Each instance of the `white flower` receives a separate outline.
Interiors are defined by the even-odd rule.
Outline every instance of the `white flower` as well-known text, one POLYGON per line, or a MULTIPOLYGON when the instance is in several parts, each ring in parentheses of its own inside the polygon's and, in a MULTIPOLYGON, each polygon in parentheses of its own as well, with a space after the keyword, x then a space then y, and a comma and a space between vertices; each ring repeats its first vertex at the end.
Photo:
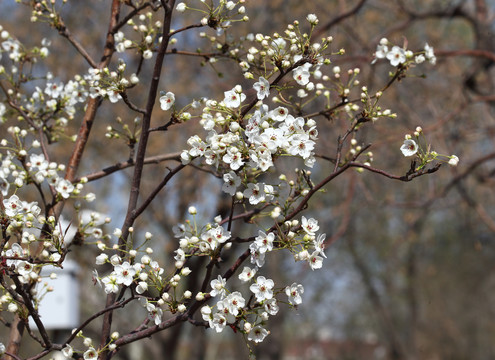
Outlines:
POLYGON ((230 172, 223 175, 224 185, 223 183, 222 190, 232 196, 235 194, 237 188, 241 183, 241 178, 236 174, 232 171, 230 171, 230 172))
POLYGON ((388 46, 385 44, 387 43, 383 44, 380 43, 377 47, 375 54, 375 57, 378 59, 384 58, 387 56, 388 52, 388 46))
POLYGON ((253 341, 257 343, 262 342, 267 335, 268 335, 268 331, 262 327, 260 326, 256 326, 249 332, 248 336, 248 340, 253 341))
POLYGON ((226 306, 228 310, 232 315, 237 316, 239 313, 239 309, 241 309, 245 306, 245 302, 246 302, 241 293, 237 291, 235 291, 227 296, 223 301, 227 306, 226 306))
POLYGON ((273 233, 266 234, 262 231, 259 231, 259 236, 255 238, 255 243, 257 246, 257 250, 261 253, 270 252, 273 248, 273 242, 275 238, 275 234, 273 233))
MULTIPOLYGON (((14 243, 11 248, 5 252, 5 256, 7 257, 16 258, 21 258, 23 255, 23 251, 22 247, 18 244, 14 243)), ((17 266, 17 264, 22 260, 8 259, 6 260, 6 264, 9 268, 12 265, 17 266)))
POLYGON ((223 101, 228 108, 238 108, 243 101, 245 100, 246 96, 246 95, 241 92, 238 92, 235 87, 234 89, 224 92, 224 97, 225 95, 224 101, 223 101))
POLYGON ((304 291, 304 287, 300 284, 294 283, 290 286, 286 286, 285 292, 288 297, 289 303, 293 305, 297 305, 302 303, 302 300, 301 295, 304 291))
POLYGON ((74 187, 71 182, 65 179, 59 178, 57 182, 56 183, 55 190, 65 199, 69 198, 70 194, 74 191, 74 187))
POLYGON ((220 313, 216 313, 213 315, 213 319, 209 321, 209 325, 218 333, 222 332, 225 327, 227 323, 226 319, 224 315, 220 313))
POLYGON ((415 63, 418 64, 423 63, 425 60, 425 56, 421 54, 415 57, 415 63))
POLYGON ((136 287, 136 292, 139 294, 143 294, 148 288, 148 284, 146 282, 142 281, 141 282, 140 281, 136 287))
POLYGON ((305 86, 309 81, 309 77, 310 75, 309 71, 306 66, 300 66, 293 70, 293 77, 299 85, 305 86))
POLYGON ((432 64, 435 65, 436 63, 436 57, 434 54, 434 52, 433 47, 429 46, 429 45, 427 42, 425 45, 424 51, 425 49, 425 56, 428 61, 432 64))
POLYGON ((3 356, 5 354, 6 348, 4 344, 2 343, 0 343, 0 356, 3 356))
POLYGON ((314 148, 315 142, 309 139, 309 135, 305 134, 296 134, 290 137, 290 146, 288 149, 289 154, 296 156, 297 155, 301 156, 304 159, 308 158, 311 154, 311 152, 314 148))
POLYGON ((96 257, 96 265, 101 265, 105 264, 108 259, 108 255, 104 253, 102 253, 96 257))
POLYGON ((252 269, 248 267, 244 267, 242 272, 240 273, 238 277, 242 282, 246 282, 250 280, 256 273, 256 269, 252 269))
POLYGON ((258 100, 262 100, 266 97, 269 97, 270 93, 270 85, 268 81, 262 77, 259 77, 259 81, 254 84, 253 87, 257 92, 257 96, 258 100))
POLYGON ((160 98, 159 97, 161 109, 167 111, 165 110, 169 110, 171 108, 175 101, 175 96, 172 92, 168 92, 164 94, 162 91, 160 98))
POLYGON ((459 161, 459 159, 456 155, 452 155, 449 160, 448 163, 449 165, 453 166, 457 166, 459 161))
POLYGON ((265 253, 261 253, 256 249, 254 249, 250 247, 251 252, 251 256, 250 260, 253 265, 254 263, 257 267, 261 268, 264 265, 265 261, 265 253))
POLYGON ((262 302, 263 300, 270 299, 273 297, 273 293, 272 288, 274 287, 274 283, 272 279, 267 279, 263 276, 258 276, 255 283, 250 286, 251 293, 252 291, 254 295, 255 295, 258 302, 262 302))
POLYGON ((315 25, 318 24, 319 21, 316 15, 314 14, 308 14, 306 18, 306 19, 311 25, 315 25))
POLYGON ((10 217, 13 217, 18 214, 21 209, 22 205, 22 204, 17 195, 12 195, 9 199, 5 199, 4 198, 3 203, 5 210, 5 214, 10 217))
POLYGON ((326 239, 326 234, 320 234, 314 241, 315 250, 319 252, 319 253, 322 257, 327 258, 326 254, 324 252, 324 243, 326 239))
POLYGON ((418 146, 414 140, 410 139, 406 139, 400 149, 405 157, 407 157, 412 156, 416 154, 418 150, 418 146))
POLYGON ((181 13, 185 11, 186 9, 186 4, 182 2, 180 3, 176 6, 176 10, 181 13))
POLYGON ((267 313, 271 315, 275 315, 278 313, 279 309, 279 307, 276 299, 274 298, 273 298, 266 300, 264 303, 264 307, 267 313))
POLYGON ((318 221, 317 220, 313 218, 307 219, 303 216, 301 220, 301 226, 304 231, 308 234, 314 236, 315 234, 319 229, 318 221))
POLYGON ((119 289, 119 287, 117 283, 117 279, 115 275, 111 274, 101 279, 101 281, 105 286, 105 293, 109 294, 112 293, 117 293, 119 289))
MULTIPOLYGON (((244 197, 249 199, 250 204, 255 205, 265 200, 265 195, 264 191, 261 191, 260 186, 260 184, 249 183, 243 193, 244 197)), ((263 184, 261 184, 262 188, 263 184)))
POLYGON ((242 159, 242 154, 237 148, 233 146, 234 147, 229 147, 226 154, 224 155, 222 159, 225 163, 230 164, 230 168, 233 170, 238 170, 245 163, 242 159))
POLYGON ((390 62, 392 66, 397 66, 400 64, 404 63, 406 60, 406 51, 398 46, 393 46, 390 52, 388 52, 386 56, 387 58, 390 62))
POLYGON ((158 308, 154 305, 150 303, 147 303, 146 307, 148 311, 148 318, 154 322, 156 324, 154 325, 159 325, 161 322, 162 315, 163 313, 162 309, 158 308))
POLYGON ((322 257, 318 255, 320 251, 316 250, 310 256, 308 260, 308 262, 312 270, 318 269, 322 267, 323 261, 322 263, 323 259, 322 257))
POLYGON ((153 55, 152 51, 148 49, 144 51, 143 54, 143 58, 146 59, 150 59, 153 55))
POLYGON ((223 230, 225 229, 221 226, 217 226, 217 227, 210 230, 218 243, 225 243, 231 237, 231 233, 229 231, 223 230))
POLYGON ((114 270, 116 275, 117 283, 119 284, 123 284, 127 286, 129 286, 132 282, 136 271, 127 261, 119 265, 115 265, 114 270))
POLYGON ((19 261, 16 265, 16 269, 20 275, 28 277, 31 272, 32 272, 34 268, 32 264, 26 261, 22 260, 23 261, 19 261))
POLYGON ((222 278, 221 275, 218 275, 218 278, 211 281, 210 284, 212 288, 212 290, 209 294, 213 297, 214 297, 220 294, 221 298, 225 297, 226 291, 225 287, 226 283, 226 279, 222 278))
POLYGON ((93 348, 91 347, 85 352, 84 352, 83 356, 84 360, 90 360, 97 359, 98 355, 97 351, 93 348))
POLYGON ((73 352, 73 348, 68 344, 61 350, 63 355, 67 358, 72 358, 73 352))

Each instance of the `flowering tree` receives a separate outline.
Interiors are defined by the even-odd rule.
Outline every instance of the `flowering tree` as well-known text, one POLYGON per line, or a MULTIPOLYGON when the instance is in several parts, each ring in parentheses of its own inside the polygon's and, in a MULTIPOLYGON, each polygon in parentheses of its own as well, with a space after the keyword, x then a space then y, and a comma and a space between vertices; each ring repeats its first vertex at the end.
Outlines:
POLYGON ((436 64, 434 48, 424 43, 415 51, 383 39, 377 43, 373 61, 389 62, 390 73, 375 90, 361 83, 359 67, 345 70, 331 63, 346 51, 334 45, 333 37, 316 38, 318 19, 313 13, 272 35, 249 33, 239 37, 230 34, 238 23, 249 23, 245 1, 128 1, 112 0, 105 46, 98 62, 68 29, 60 12, 70 1, 25 1, 32 10, 32 22, 45 22, 58 31, 88 64, 89 71, 64 80, 53 70, 39 75, 41 64, 51 56, 49 39, 30 49, 19 38, 3 29, 1 34, 0 115, 2 125, 0 182, 1 186, 2 308, 13 314, 8 342, 0 345, 0 350, 12 358, 18 358, 21 337, 32 336, 40 345, 30 353, 30 359, 39 359, 58 349, 67 357, 110 358, 127 345, 186 322, 220 333, 231 329, 245 339, 248 348, 269 336, 269 318, 277 315, 280 306, 296 307, 304 302, 304 286, 296 282, 277 283, 264 272, 264 263, 278 250, 315 271, 324 265, 326 235, 320 231, 319 221, 305 214, 313 197, 346 171, 372 172, 393 180, 407 181, 438 171, 443 162, 455 167, 459 160, 456 155, 442 155, 431 149, 421 126, 412 131, 395 150, 412 159, 407 173, 397 175, 373 166, 373 152, 357 133, 379 121, 387 121, 399 116, 391 110, 382 108, 380 102, 390 88, 423 66, 436 64), (105 298, 91 316, 61 342, 55 342, 48 334, 37 309, 44 294, 39 288, 45 267, 63 267, 67 258, 81 251, 81 246, 97 247, 96 268, 91 275, 105 298), (229 214, 205 220, 194 206, 188 207, 189 218, 174 227, 175 246, 173 267, 162 263, 153 254, 153 243, 160 240, 147 229, 140 229, 139 219, 146 216, 152 203, 187 167, 209 174, 223 185, 216 197, 229 197, 229 214), (222 97, 214 98, 206 93, 195 99, 176 95, 175 84, 162 81, 168 69, 164 64, 166 54, 190 56, 191 52, 214 66, 225 59, 241 70, 243 76, 226 86, 222 97), (107 179, 110 174, 132 167, 132 179, 128 186, 128 203, 121 227, 108 234, 98 214, 100 197, 88 191, 85 184, 107 179), (201 131, 188 139, 181 152, 149 156, 151 136, 178 132, 192 122, 201 124, 201 131), (105 158, 96 161, 86 155, 87 142, 94 138, 102 142, 125 141, 130 153, 128 160, 106 168, 105 158), (147 313, 129 332, 113 327, 113 316, 136 301, 147 313), (126 117, 107 127, 105 135, 91 130, 94 124, 103 121, 100 110, 103 105, 126 106, 126 117), (149 193, 142 193, 142 182, 147 176, 145 164, 168 161, 176 162, 161 179, 157 179, 149 193), (344 122, 346 131, 335 135, 335 146, 330 151, 318 143, 320 127, 329 125, 328 119, 344 122), (198 35, 203 44, 197 51, 170 49, 181 35, 191 32, 198 35), (57 162, 57 145, 72 142, 68 162, 57 162), (98 341, 84 335, 85 329, 97 320, 103 323, 98 341), (96 163, 103 170, 86 175, 78 172, 86 162, 96 163), (299 167, 290 173, 282 173, 278 165, 284 161, 299 167), (204 266, 192 269, 191 263, 198 258, 207 259, 204 266), (174 29, 188 13, 195 21, 174 29), (91 206, 96 210, 88 219, 83 216, 83 208, 91 206), (189 277, 197 278, 199 286, 187 287, 189 277), (77 229, 69 238, 66 219, 77 229), (29 328, 28 317, 34 321, 39 337, 29 328), (151 74, 143 73, 147 62, 151 63, 151 74), (317 169, 320 176, 314 180, 311 169, 317 169), (137 68, 128 70, 134 58, 137 68), (141 93, 147 93, 141 105, 141 93))

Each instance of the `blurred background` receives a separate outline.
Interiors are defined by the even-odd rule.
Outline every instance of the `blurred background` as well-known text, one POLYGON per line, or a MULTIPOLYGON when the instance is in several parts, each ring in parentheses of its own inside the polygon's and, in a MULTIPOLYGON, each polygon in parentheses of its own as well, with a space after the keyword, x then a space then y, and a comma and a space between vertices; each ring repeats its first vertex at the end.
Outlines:
MULTIPOLYGON (((333 50, 346 49, 345 55, 332 57, 332 61, 344 71, 360 67, 359 80, 373 92, 386 84, 391 66, 385 62, 370 63, 381 37, 414 50, 422 49, 426 42, 435 48, 437 66, 420 66, 411 73, 421 76, 405 78, 386 92, 381 104, 399 115, 396 119, 382 119, 358 132, 358 140, 372 145, 375 166, 397 175, 405 175, 411 163, 399 151, 404 136, 420 125, 433 149, 442 154, 456 154, 460 159, 458 167, 443 166, 437 173, 402 183, 373 173, 349 171, 329 184, 311 203, 306 216, 314 216, 329 239, 323 269, 314 272, 285 253, 276 254, 266 265, 267 276, 283 283, 299 282, 305 286, 303 302, 295 312, 281 305, 281 313, 268 321, 269 337, 253 349, 259 359, 332 359, 339 360, 362 359, 469 359, 495 359, 495 2, 491 0, 250 0, 245 3, 251 22, 234 25, 230 34, 243 37, 249 32, 280 33, 296 19, 303 23, 308 12, 318 15, 317 37, 333 36, 333 50)), ((197 206, 199 217, 207 221, 229 210, 230 198, 220 192, 221 180, 191 168, 184 169, 137 222, 136 230, 154 232, 154 254, 172 269, 177 240, 173 237, 172 226, 189 218, 187 207, 197 206)), ((119 352, 118 359, 247 359, 249 353, 240 335, 226 330, 221 334, 184 324, 132 345, 119 352)), ((237 66, 224 60, 210 65, 203 57, 167 54, 161 89, 174 92, 179 106, 205 96, 219 99, 237 83, 250 87, 237 66)), ((88 65, 56 31, 43 23, 30 24, 30 9, 11 0, 0 0, 0 25, 28 45, 39 44, 42 38, 50 38, 52 55, 38 68, 65 82, 76 74, 87 73, 88 65)), ((115 125, 117 116, 130 125, 135 117, 124 104, 114 105, 104 101, 86 155, 88 160, 79 171, 81 177, 128 158, 129 150, 125 143, 104 138, 106 126, 115 125)), ((111 1, 68 1, 61 13, 69 29, 94 58, 101 54, 111 1)), ((103 207, 90 209, 112 217, 107 232, 123 224, 132 169, 92 182, 91 190, 104 200, 91 203, 103 207)), ((78 256, 82 320, 104 305, 103 290, 94 286, 86 269, 93 270, 98 249, 87 247, 78 256)), ((195 121, 152 136, 149 156, 173 153, 188 147, 184 143, 193 132, 204 133, 195 121)), ((348 123, 338 118, 317 118, 320 139, 316 154, 334 156, 338 135, 344 132, 348 123)), ((121 333, 133 328, 146 315, 139 306, 114 313, 121 333)), ((201 29, 182 33, 173 49, 193 52, 199 47, 208 48, 208 41, 197 36, 201 29)), ((177 163, 172 161, 146 166, 144 194, 177 163)), ((60 142, 50 149, 56 162, 66 162, 70 142, 60 142)), ((173 29, 199 21, 199 15, 189 12, 176 17, 173 29)), ((319 161, 311 173, 316 182, 328 173, 329 162, 319 161)), ((143 108, 146 85, 139 85, 129 96, 143 108)), ((238 234, 254 234, 256 226, 237 223, 232 230, 238 234)), ((141 84, 147 83, 153 62, 144 62, 140 75, 141 84)), ((277 165, 290 178, 296 165, 293 161, 277 165)), ((127 53, 127 68, 136 70, 140 63, 127 53)), ((98 340, 99 322, 84 333, 98 340)), ((188 287, 194 292, 201 279, 190 277, 188 287)), ((156 112, 153 121, 156 127, 167 122, 156 112)), ((203 264, 200 260, 189 267, 200 269, 203 264)))

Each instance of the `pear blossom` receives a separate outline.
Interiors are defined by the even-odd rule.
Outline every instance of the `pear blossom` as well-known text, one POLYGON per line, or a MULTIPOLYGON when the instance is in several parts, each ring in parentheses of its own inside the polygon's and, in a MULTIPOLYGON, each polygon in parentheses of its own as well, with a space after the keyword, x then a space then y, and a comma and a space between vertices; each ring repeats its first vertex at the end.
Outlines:
POLYGON ((315 251, 309 256, 308 262, 312 270, 319 269, 322 267, 323 263, 323 258, 317 254, 319 254, 319 250, 315 251))
POLYGON ((182 2, 178 4, 177 3, 176 10, 181 13, 185 11, 186 9, 186 4, 182 2))
POLYGON ((210 296, 214 297, 220 294, 221 298, 225 297, 226 291, 225 287, 226 283, 226 279, 222 278, 221 275, 218 275, 217 279, 215 279, 210 282, 210 286, 212 287, 212 291, 210 291, 210 296))
POLYGON ((393 46, 391 50, 387 53, 386 57, 390 62, 392 66, 397 66, 400 64, 404 63, 406 60, 406 51, 398 46, 393 46))
POLYGON ((228 164, 230 164, 230 168, 235 171, 236 170, 237 170, 243 166, 244 162, 242 158, 242 153, 235 147, 229 147, 226 154, 223 157, 223 161, 228 164))
POLYGON ((270 84, 265 78, 261 77, 259 77, 259 81, 254 84, 253 87, 257 92, 257 96, 258 100, 262 100, 266 97, 269 97, 270 93, 270 84))
POLYGON ((83 358, 85 360, 90 360, 97 359, 98 355, 97 351, 94 348, 90 347, 85 353, 84 351, 83 358))
POLYGON ((435 65, 436 63, 436 57, 434 54, 434 50, 427 42, 424 49, 426 58, 431 64, 435 65))
POLYGON ((276 315, 279 311, 279 307, 276 299, 274 298, 269 299, 265 300, 264 305, 264 307, 267 313, 273 316, 274 315, 276 315))
POLYGON ((209 323, 211 328, 212 328, 218 333, 222 332, 225 327, 227 323, 227 320, 223 314, 219 313, 215 313, 213 316, 213 318, 209 323))
POLYGON ((21 209, 22 205, 21 201, 20 200, 17 195, 13 195, 8 199, 3 199, 3 205, 5 209, 5 214, 10 217, 13 217, 18 214, 21 209))
POLYGON ((273 293, 272 288, 274 287, 274 283, 272 279, 267 279, 263 276, 258 276, 255 283, 250 286, 251 293, 252 291, 255 296, 257 301, 261 302, 267 299, 271 299, 273 297, 273 293))
POLYGON ((61 350, 63 355, 67 358, 72 358, 73 353, 73 349, 71 345, 68 344, 61 350))
POLYGON ((234 89, 224 92, 225 99, 224 97, 224 100, 225 106, 232 109, 237 108, 239 107, 242 102, 246 99, 246 95, 237 91, 236 88, 232 88, 234 89))
POLYGON ((449 158, 448 164, 452 166, 457 166, 459 161, 459 158, 455 155, 451 155, 450 160, 449 158))
POLYGON ((316 15, 314 14, 309 14, 306 16, 306 20, 312 25, 317 25, 319 21, 316 15))
POLYGON ((294 283, 292 285, 285 288, 285 292, 288 297, 289 303, 293 305, 298 305, 302 303, 302 300, 301 295, 304 291, 304 287, 300 284, 294 283))
POLYGON ((237 188, 241 183, 241 178, 236 174, 232 171, 230 171, 230 172, 223 175, 224 185, 223 183, 222 190, 232 196, 234 196, 235 193, 237 188))
POLYGON ((242 282, 246 282, 253 278, 256 273, 256 269, 252 269, 246 266, 247 267, 244 267, 241 273, 238 277, 242 282))
POLYGON ((155 306, 154 304, 148 303, 146 307, 148 312, 148 318, 153 321, 155 325, 159 325, 161 322, 161 320, 163 312, 160 308, 155 306))
POLYGON ((108 259, 108 255, 104 253, 102 253, 96 257, 96 265, 102 265, 106 263, 108 259))
POLYGON ((256 265, 256 266, 260 268, 263 267, 263 266, 265 262, 265 254, 267 253, 263 253, 259 252, 259 250, 255 248, 251 248, 251 245, 250 247, 250 251, 251 255, 250 259, 251 263, 256 265))
POLYGON ((260 235, 256 237, 254 242, 257 246, 257 250, 261 253, 270 252, 273 248, 273 243, 275 238, 275 234, 273 233, 266 234, 262 231, 260 229, 259 234, 260 235))
MULTIPOLYGON (((303 65, 304 66, 300 66, 293 70, 293 77, 299 85, 304 86, 309 83, 309 81, 310 73, 308 67, 303 65)), ((307 65, 311 65, 309 64, 304 64, 307 65)))
POLYGON ((58 179, 55 186, 55 190, 65 199, 68 199, 74 190, 74 187, 71 182, 65 179, 58 179))
POLYGON ((268 335, 268 331, 264 328, 260 326, 254 326, 256 327, 252 328, 248 335, 248 340, 253 341, 257 343, 262 342, 267 335, 268 335))
POLYGON ((312 235, 314 236, 315 234, 319 229, 318 221, 313 218, 307 219, 307 218, 303 216, 301 220, 301 226, 302 228, 307 234, 312 235))
POLYGON ((327 257, 324 251, 324 243, 326 239, 326 234, 321 234, 313 241, 315 249, 322 257, 327 258, 327 257))
POLYGON ((387 55, 389 51, 387 46, 388 40, 386 39, 382 39, 382 41, 380 41, 380 43, 377 47, 375 54, 375 56, 377 59, 386 58, 387 55))
POLYGON ((175 101, 175 97, 174 93, 170 92, 164 93, 165 92, 161 92, 161 95, 159 99, 160 103, 160 106, 162 110, 169 110, 173 105, 175 101))
POLYGON ((418 146, 416 142, 414 140, 410 139, 406 139, 400 149, 405 157, 407 157, 412 156, 416 154, 418 150, 418 146))
MULTIPOLYGON (((21 258, 23 255, 23 251, 22 247, 18 243, 14 243, 10 249, 5 252, 5 256, 8 258, 21 258)), ((6 261, 6 265, 10 267, 11 265, 17 266, 17 264, 22 260, 8 259, 6 261)))
POLYGON ((105 286, 105 293, 109 294, 112 293, 117 293, 119 289, 119 287, 117 283, 117 279, 115 275, 113 274, 111 274, 101 279, 101 281, 105 286))

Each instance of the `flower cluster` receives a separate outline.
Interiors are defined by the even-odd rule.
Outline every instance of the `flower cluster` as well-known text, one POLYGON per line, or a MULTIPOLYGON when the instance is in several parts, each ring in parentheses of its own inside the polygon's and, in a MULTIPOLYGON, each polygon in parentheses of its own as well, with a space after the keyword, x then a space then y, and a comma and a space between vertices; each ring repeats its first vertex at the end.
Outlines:
POLYGON ((426 142, 424 139, 424 133, 421 127, 418 126, 414 133, 414 138, 409 134, 405 135, 405 139, 403 144, 400 149, 404 156, 408 157, 412 156, 416 156, 420 161, 420 165, 415 169, 419 170, 423 168, 428 164, 436 160, 447 163, 452 166, 457 166, 459 159, 456 155, 443 155, 431 150, 431 145, 421 145, 426 142))
POLYGON ((425 44, 424 50, 417 53, 415 53, 410 50, 391 44, 388 39, 382 38, 380 41, 375 53, 375 59, 383 59, 385 58, 390 61, 390 64, 395 67, 405 63, 409 61, 412 61, 417 64, 423 63, 426 59, 430 63, 434 65, 436 64, 436 57, 433 49, 429 44, 425 44))
POLYGON ((140 81, 136 74, 132 74, 128 80, 124 75, 124 72, 126 68, 125 62, 121 61, 116 71, 111 71, 107 68, 101 69, 103 70, 90 68, 84 78, 87 82, 89 86, 89 95, 92 99, 100 96, 108 98, 111 103, 115 103, 122 99, 122 94, 126 89, 135 85, 140 81))
MULTIPOLYGON (((212 100, 208 100, 202 116, 202 126, 209 132, 204 141, 197 134, 188 139, 189 150, 184 150, 181 155, 182 161, 185 165, 195 158, 202 158, 207 165, 211 165, 224 172, 223 178, 224 182, 223 190, 233 196, 237 189, 249 173, 257 170, 266 171, 274 166, 274 158, 284 155, 289 155, 302 158, 307 166, 312 167, 315 161, 314 156, 315 141, 318 134, 315 121, 292 116, 287 108, 280 107, 270 110, 267 105, 261 105, 248 120, 244 127, 235 119, 233 113, 240 108, 245 96, 240 86, 226 92, 224 100, 219 103, 212 100), (219 133, 214 128, 218 126, 228 130, 219 133), (210 114, 215 111, 215 115, 210 114)), ((274 186, 264 184, 244 181, 244 195, 253 205, 274 197, 274 186)), ((264 98, 269 88, 265 79, 261 77, 259 81, 253 87, 257 90, 258 98, 264 98)))
MULTIPOLYGON (((0 182, 3 196, 7 196, 11 185, 14 184, 16 188, 20 188, 29 183, 35 183, 40 185, 45 182, 63 199, 67 199, 72 196, 79 196, 83 188, 84 179, 79 184, 74 184, 60 176, 59 172, 65 170, 65 165, 53 162, 49 162, 42 153, 36 153, 34 152, 29 155, 24 148, 18 149, 15 144, 10 144, 4 138, 0 143, 3 147, 9 149, 5 157, 0 154, 1 165, 0 170, 0 182)), ((9 130, 16 142, 23 144, 28 132, 17 127, 9 128, 9 130)), ((94 194, 88 193, 84 198, 89 201, 94 200, 94 194)), ((31 146, 34 151, 40 145, 36 140, 31 146)))

